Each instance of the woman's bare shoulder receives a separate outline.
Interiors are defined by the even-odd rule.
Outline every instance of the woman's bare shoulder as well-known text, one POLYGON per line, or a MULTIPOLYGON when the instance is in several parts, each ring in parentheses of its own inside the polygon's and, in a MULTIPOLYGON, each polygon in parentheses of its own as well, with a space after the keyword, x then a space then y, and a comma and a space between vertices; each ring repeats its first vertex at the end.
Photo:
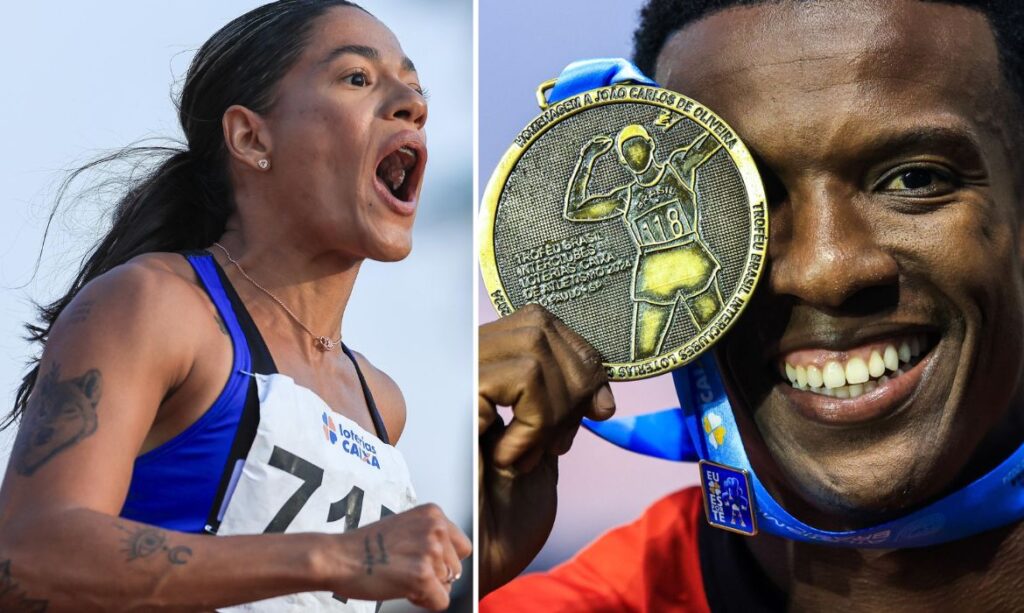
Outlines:
POLYGON ((193 308, 205 304, 204 293, 190 264, 181 255, 172 253, 147 253, 135 257, 128 261, 111 269, 95 278, 82 289, 80 296, 87 295, 94 299, 103 297, 120 302, 139 303, 155 308, 157 312, 172 311, 183 308, 193 308))
POLYGON ((81 328, 107 328, 135 338, 141 335, 156 334, 169 345, 191 340, 192 334, 188 331, 197 329, 194 319, 208 316, 213 307, 207 298, 188 262, 182 256, 171 253, 150 253, 138 256, 101 274, 85 285, 63 311, 54 324, 54 332, 58 334, 71 323, 81 328))
POLYGON ((358 352, 353 351, 373 396, 376 404, 387 429, 391 444, 396 444, 404 429, 406 421, 406 406, 403 394, 395 381, 386 373, 372 364, 365 356, 358 352))

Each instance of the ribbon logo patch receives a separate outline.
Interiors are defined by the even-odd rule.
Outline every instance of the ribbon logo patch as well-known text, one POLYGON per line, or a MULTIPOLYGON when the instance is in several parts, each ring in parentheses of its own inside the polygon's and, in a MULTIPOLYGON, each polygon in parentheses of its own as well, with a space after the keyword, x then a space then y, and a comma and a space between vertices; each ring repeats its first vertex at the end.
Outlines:
POLYGON ((708 412, 703 418, 703 427, 706 434, 708 442, 712 448, 716 449, 721 446, 727 433, 725 426, 723 425, 721 417, 717 414, 713 412, 708 412))
POLYGON ((756 534, 757 530, 749 479, 746 472, 704 460, 700 464, 700 473, 707 520, 712 526, 747 535, 756 534))

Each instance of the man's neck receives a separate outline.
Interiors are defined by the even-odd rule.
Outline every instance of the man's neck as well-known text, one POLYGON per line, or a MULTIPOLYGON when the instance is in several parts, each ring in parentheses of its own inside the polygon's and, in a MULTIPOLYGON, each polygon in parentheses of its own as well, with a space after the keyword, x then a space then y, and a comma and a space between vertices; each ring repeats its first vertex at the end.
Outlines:
POLYGON ((788 593, 791 610, 841 610, 845 613, 857 611, 1009 610, 1020 607, 1022 582, 1024 578, 1024 521, 1013 525, 950 543, 922 548, 895 550, 863 550, 798 543, 769 535, 743 539, 761 567, 773 582, 788 593))

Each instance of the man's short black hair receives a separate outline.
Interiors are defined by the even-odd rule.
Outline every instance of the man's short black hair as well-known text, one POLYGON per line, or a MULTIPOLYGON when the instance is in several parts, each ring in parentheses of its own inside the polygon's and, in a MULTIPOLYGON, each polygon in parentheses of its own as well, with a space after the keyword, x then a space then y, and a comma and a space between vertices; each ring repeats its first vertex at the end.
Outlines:
MULTIPOLYGON (((641 10, 639 27, 634 34, 634 62, 644 73, 653 77, 658 56, 669 37, 686 26, 708 15, 731 7, 779 2, 784 0, 649 0, 641 10)), ((987 17, 994 33, 999 52, 1001 69, 1007 83, 1016 95, 1018 105, 1024 106, 1024 0, 921 0, 963 6, 980 11, 987 17)))

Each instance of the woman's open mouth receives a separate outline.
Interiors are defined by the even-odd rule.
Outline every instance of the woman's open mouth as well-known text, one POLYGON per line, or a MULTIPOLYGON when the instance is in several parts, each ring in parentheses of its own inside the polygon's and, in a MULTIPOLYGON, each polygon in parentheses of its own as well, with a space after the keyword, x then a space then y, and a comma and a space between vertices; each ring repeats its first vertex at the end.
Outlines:
POLYGON ((937 335, 921 332, 884 339, 841 351, 818 349, 803 349, 789 352, 781 357, 780 370, 785 382, 780 386, 784 394, 804 416, 819 422, 837 425, 859 423, 880 417, 898 408, 918 386, 927 363, 938 342, 937 335))
POLYGON ((420 140, 400 139, 391 139, 384 155, 376 167, 374 185, 387 204, 399 214, 410 215, 416 210, 416 202, 426 160, 426 151, 420 140))

